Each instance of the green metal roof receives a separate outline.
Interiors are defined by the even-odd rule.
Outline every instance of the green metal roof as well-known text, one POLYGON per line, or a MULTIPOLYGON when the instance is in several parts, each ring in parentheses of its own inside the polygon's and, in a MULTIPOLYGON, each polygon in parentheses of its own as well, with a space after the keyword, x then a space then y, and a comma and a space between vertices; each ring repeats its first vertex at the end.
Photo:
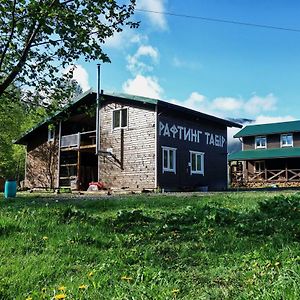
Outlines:
POLYGON ((248 125, 246 126, 236 134, 233 136, 236 138, 248 136, 266 135, 271 134, 287 133, 292 132, 299 132, 300 130, 300 120, 295 121, 283 122, 255 125, 248 125))
POLYGON ((228 158, 229 161, 234 161, 241 160, 239 161, 250 160, 268 159, 281 158, 296 157, 300 157, 300 147, 287 147, 283 148, 263 149, 247 150, 243 150, 229 155, 228 158))
POLYGON ((111 92, 105 92, 104 95, 121 98, 128 100, 132 100, 140 102, 149 104, 153 104, 156 105, 159 101, 158 99, 150 98, 141 96, 131 95, 123 93, 111 92))

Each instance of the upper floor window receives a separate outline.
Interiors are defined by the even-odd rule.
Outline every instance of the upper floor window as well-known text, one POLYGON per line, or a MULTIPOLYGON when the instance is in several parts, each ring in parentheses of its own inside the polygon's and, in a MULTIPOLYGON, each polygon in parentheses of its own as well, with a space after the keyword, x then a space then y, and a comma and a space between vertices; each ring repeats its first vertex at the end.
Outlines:
POLYGON ((176 174, 176 148, 174 148, 162 146, 162 171, 163 173, 168 172, 172 172, 176 174))
POLYGON ((267 148, 267 141, 265 136, 257 136, 255 139, 255 148, 258 149, 262 149, 267 148))
POLYGON ((122 108, 124 109, 118 109, 113 111, 113 129, 120 128, 122 128, 127 127, 128 119, 128 109, 126 108, 122 108))
POLYGON ((191 174, 200 174, 204 175, 204 153, 202 152, 190 151, 190 166, 191 174))
POLYGON ((293 147, 293 135, 291 134, 282 134, 281 137, 281 147, 293 147))

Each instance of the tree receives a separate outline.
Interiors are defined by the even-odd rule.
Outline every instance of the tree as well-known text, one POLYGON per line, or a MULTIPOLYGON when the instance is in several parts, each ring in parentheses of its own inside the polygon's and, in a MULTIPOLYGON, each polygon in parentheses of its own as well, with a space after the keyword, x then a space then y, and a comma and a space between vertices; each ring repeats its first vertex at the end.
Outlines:
POLYGON ((120 4, 115 0, 0 0, 0 100, 13 82, 19 87, 28 85, 31 89, 27 90, 31 95, 34 91, 40 92, 39 88, 43 86, 43 91, 48 88, 58 85, 61 79, 61 70, 71 65, 83 55, 87 61, 92 60, 110 62, 109 58, 102 49, 105 39, 122 30, 123 26, 137 27, 138 23, 129 20, 134 11, 135 0, 129 0, 128 5, 120 4))
POLYGON ((20 92, 14 88, 12 92, 16 95, 12 98, 2 97, 2 101, 0 103, 0 122, 1 126, 0 137, 0 176, 7 178, 17 178, 19 174, 24 174, 24 166, 25 156, 24 147, 18 145, 14 145, 11 140, 18 138, 23 130, 28 128, 23 127, 27 122, 30 127, 35 121, 31 119, 30 113, 25 106, 25 105, 20 102, 20 92))

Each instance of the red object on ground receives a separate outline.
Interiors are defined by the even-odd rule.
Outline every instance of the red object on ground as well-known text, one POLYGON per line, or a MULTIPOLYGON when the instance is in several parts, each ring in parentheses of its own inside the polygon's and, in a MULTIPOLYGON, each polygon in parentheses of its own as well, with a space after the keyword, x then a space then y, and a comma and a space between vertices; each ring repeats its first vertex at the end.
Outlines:
POLYGON ((102 189, 106 188, 105 187, 104 183, 102 182, 91 182, 90 181, 89 186, 97 186, 99 190, 102 189))

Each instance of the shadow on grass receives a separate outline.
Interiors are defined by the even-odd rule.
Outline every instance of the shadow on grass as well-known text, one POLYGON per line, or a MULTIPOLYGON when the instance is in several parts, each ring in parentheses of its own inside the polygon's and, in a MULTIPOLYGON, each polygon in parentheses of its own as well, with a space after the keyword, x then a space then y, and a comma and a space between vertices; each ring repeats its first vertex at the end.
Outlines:
POLYGON ((272 199, 258 203, 258 209, 242 213, 212 204, 201 207, 187 207, 181 211, 174 213, 162 213, 160 217, 152 217, 142 210, 120 211, 114 219, 106 220, 108 228, 114 233, 124 235, 124 246, 128 249, 136 247, 150 247, 156 256, 158 263, 166 262, 170 265, 170 261, 176 263, 177 258, 181 257, 193 264, 195 263, 194 258, 198 256, 200 252, 213 253, 218 255, 237 252, 244 255, 250 251, 258 249, 267 242, 272 245, 272 249, 277 250, 284 245, 300 242, 300 196, 279 196, 272 199))

